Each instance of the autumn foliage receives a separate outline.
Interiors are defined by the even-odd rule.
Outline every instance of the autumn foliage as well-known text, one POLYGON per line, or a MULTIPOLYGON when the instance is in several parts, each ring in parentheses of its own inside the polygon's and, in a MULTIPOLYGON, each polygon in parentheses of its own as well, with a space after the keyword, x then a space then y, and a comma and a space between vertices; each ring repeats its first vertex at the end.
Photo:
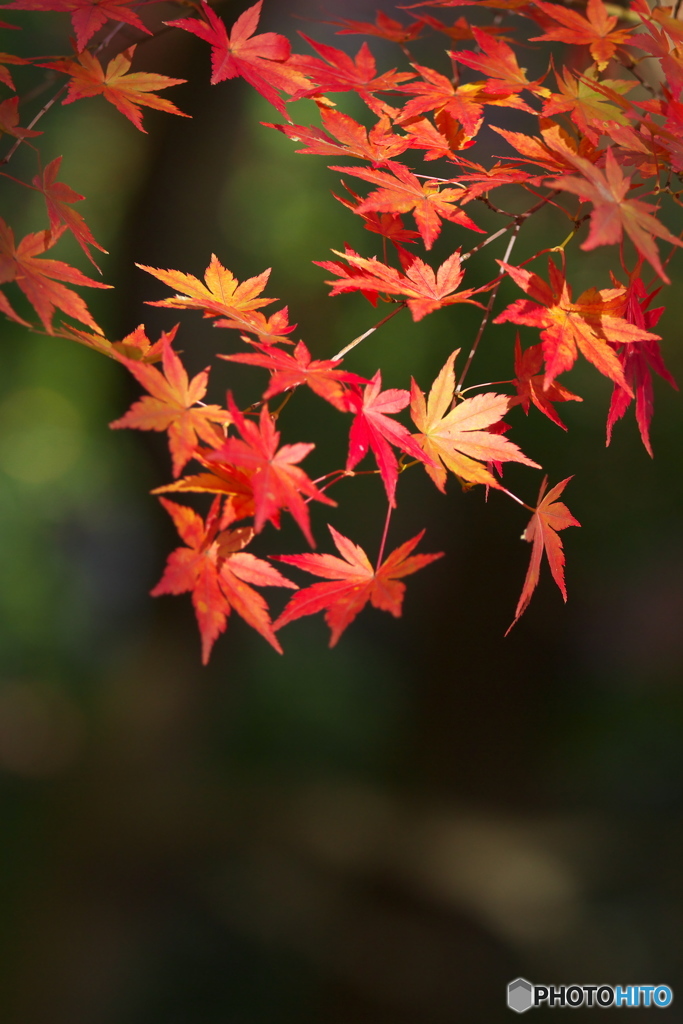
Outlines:
POLYGON ((408 577, 442 556, 415 551, 423 535, 388 546, 392 511, 400 499, 403 472, 424 473, 424 486, 446 493, 477 488, 483 499, 492 488, 528 509, 531 559, 512 625, 526 611, 544 561, 566 601, 562 530, 579 524, 562 499, 569 481, 529 480, 529 503, 505 486, 505 463, 516 462, 536 474, 542 468, 514 442, 515 417, 543 415, 565 430, 557 405, 583 401, 564 381, 578 359, 585 360, 614 387, 607 417, 607 444, 617 421, 633 406, 644 447, 652 455, 653 372, 675 387, 659 349, 657 300, 681 241, 674 228, 683 162, 683 24, 675 7, 576 0, 432 0, 377 14, 375 22, 336 20, 337 35, 370 37, 351 51, 293 32, 292 41, 268 29, 269 12, 259 0, 229 26, 206 0, 184 5, 165 30, 191 33, 207 44, 207 74, 216 86, 243 77, 283 119, 260 130, 282 132, 303 159, 323 158, 340 179, 335 197, 368 231, 364 251, 333 249, 330 259, 316 262, 333 301, 384 307, 381 318, 336 354, 298 336, 286 309, 265 295, 270 269, 242 282, 212 254, 202 281, 184 269, 140 267, 168 287, 168 296, 150 304, 213 320, 222 361, 190 378, 176 346, 176 326, 151 341, 143 326, 112 342, 93 319, 80 289, 110 287, 51 255, 63 234, 71 232, 95 270, 94 251, 105 253, 76 208, 84 198, 61 179, 61 157, 42 166, 38 124, 49 103, 26 125, 11 68, 29 64, 38 82, 46 70, 59 79, 54 102, 108 102, 142 132, 144 107, 187 117, 164 93, 183 80, 142 70, 149 5, 125 0, 10 0, 6 11, 62 12, 74 46, 68 55, 30 59, 0 53, 0 132, 6 136, 5 168, 20 145, 36 148, 36 174, 16 185, 43 193, 46 228, 18 240, 4 219, 0 224, 0 312, 17 323, 83 344, 117 361, 137 380, 144 394, 110 426, 167 433, 172 480, 156 489, 181 539, 152 594, 191 594, 206 661, 233 611, 281 653, 281 629, 297 618, 322 612, 334 644, 367 604, 399 617, 408 577), (406 380, 403 388, 384 387, 380 367, 370 380, 353 371, 353 350, 397 314, 419 322, 462 302, 480 309, 480 327, 456 349, 444 342, 443 367, 433 382, 406 380), (285 408, 303 386, 348 422, 347 461, 312 480, 305 465, 315 442, 291 437, 285 408), (388 504, 376 561, 342 533, 334 485, 360 472, 374 474, 388 504), (478 350, 503 322, 519 327, 506 381, 492 385, 472 380, 478 350), (211 372, 228 373, 225 361, 253 367, 253 399, 241 409, 228 388, 224 405, 205 402, 211 372), (326 518, 336 553, 276 554, 281 517, 292 517, 309 548, 329 544, 310 516, 326 518), (552 215, 556 243, 521 263, 514 262, 515 243, 539 211, 552 215), (583 292, 572 284, 581 250, 605 249, 605 279, 583 292), (418 63, 410 48, 427 34, 442 41, 438 68, 418 63), (268 586, 294 591, 284 609, 273 615, 261 590, 268 586), (378 63, 371 46, 377 37, 396 46, 394 67, 378 63), (292 123, 288 104, 308 99, 311 124, 292 123), (366 116, 357 119, 339 109, 347 92, 361 99, 366 116), (519 290, 512 302, 496 307, 500 284, 508 278, 519 290), (272 546, 268 562, 247 550, 261 532, 272 546), (439 265, 429 253, 442 234, 450 254, 439 265), (514 130, 501 126, 498 109, 514 111, 514 130), (205 513, 174 498, 199 494, 205 513), (477 221, 483 207, 498 220, 493 230, 477 221), (489 156, 493 129, 501 156, 489 156), (304 573, 291 581, 277 565, 304 573), (469 281, 470 259, 484 269, 469 281), (28 302, 15 308, 19 289, 28 302))

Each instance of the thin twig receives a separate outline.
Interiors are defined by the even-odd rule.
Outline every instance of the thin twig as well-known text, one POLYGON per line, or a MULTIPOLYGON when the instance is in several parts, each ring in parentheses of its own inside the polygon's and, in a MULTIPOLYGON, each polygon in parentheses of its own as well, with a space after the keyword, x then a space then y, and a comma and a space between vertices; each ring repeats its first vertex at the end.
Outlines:
MULTIPOLYGON (((461 373, 460 378, 455 390, 454 401, 456 395, 460 394, 464 380, 468 372, 488 322, 504 275, 501 275, 491 292, 481 323, 471 349, 461 373)), ((507 263, 517 240, 523 220, 518 220, 514 228, 513 233, 510 239, 502 262, 507 263)))
POLYGON ((351 342, 336 354, 332 357, 332 361, 340 361, 345 355, 401 311, 408 304, 403 300, 397 307, 375 325, 351 342))
POLYGON ((387 539, 393 507, 391 503, 389 503, 382 536, 380 546, 377 562, 377 570, 381 566, 387 539))

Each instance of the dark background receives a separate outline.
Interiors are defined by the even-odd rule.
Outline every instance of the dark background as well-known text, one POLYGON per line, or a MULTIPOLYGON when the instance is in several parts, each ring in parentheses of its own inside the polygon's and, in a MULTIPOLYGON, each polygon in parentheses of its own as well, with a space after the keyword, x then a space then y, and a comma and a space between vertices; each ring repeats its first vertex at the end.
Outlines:
MULTIPOLYGON (((148 598, 175 538, 150 489, 171 478, 166 451, 158 436, 107 430, 139 391, 116 364, 59 338, 28 334, 7 321, 0 350, 0 798, 3 824, 0 868, 2 1020, 12 1024, 484 1024, 511 1019, 504 1003, 506 983, 521 974, 537 983, 681 984, 683 801, 681 406, 679 394, 657 382, 652 461, 639 442, 631 410, 604 449, 609 383, 581 361, 566 381, 585 401, 561 406, 567 435, 534 412, 511 414, 515 439, 557 481, 575 472, 565 498, 584 528, 564 533, 570 601, 565 609, 546 569, 529 611, 505 640, 530 553, 519 540, 528 515, 500 494, 460 493, 454 481, 443 499, 418 468, 401 479, 391 547, 427 526, 423 551, 446 550, 447 557, 410 580, 401 621, 369 609, 330 652, 321 616, 287 627, 282 659, 235 616, 204 670, 189 598, 148 598)), ((108 336, 119 338, 144 320, 152 337, 178 317, 142 303, 169 294, 133 262, 202 274, 212 251, 241 279, 274 266, 267 294, 281 297, 314 355, 325 359, 380 317, 359 295, 328 299, 322 270, 311 265, 348 241, 368 256, 381 244, 329 195, 339 182, 322 158, 295 156, 293 143, 258 123, 280 119, 242 80, 209 86, 208 47, 185 33, 169 32, 143 45, 138 66, 191 81, 167 93, 193 120, 146 112, 144 136, 101 98, 56 107, 41 121, 43 161, 63 153, 62 178, 89 198, 82 211, 111 256, 102 258, 105 279, 118 288, 87 297, 108 336)), ((362 375, 383 368, 385 386, 406 386, 412 373, 425 389, 454 347, 469 348, 479 313, 455 306, 415 324, 403 313, 360 347, 347 364, 362 375)), ((344 461, 346 422, 317 399, 298 393, 281 420, 285 441, 316 440, 306 467, 313 477, 344 461)), ((376 553, 386 507, 377 478, 363 477, 337 486, 333 525, 376 553)), ((2 48, 16 53, 66 53, 66 14, 11 14, 24 31, 3 33, 2 48)), ((297 27, 355 52, 361 40, 295 18, 330 18, 330 10, 302 2, 269 6, 262 28, 294 34, 297 27)), ((193 373, 238 341, 187 313, 177 340, 193 373)), ((469 383, 510 377, 513 328, 489 328, 469 383)), ((40 196, 4 181, 4 208, 18 235, 46 224, 40 196)), ((666 361, 680 381, 681 258, 660 324, 666 361)), ((608 286, 608 249, 585 255, 575 242, 567 254, 575 287, 608 286)), ((215 398, 230 385, 243 405, 259 397, 264 372, 216 362, 215 398)), ((521 260, 567 233, 551 213, 525 226, 515 256, 521 260)), ((295 526, 268 529, 256 552, 304 550, 295 526)), ((505 470, 509 486, 533 502, 541 474, 515 466, 505 470)), ((435 264, 472 236, 447 225, 429 260, 435 264)), ((503 240, 468 271, 467 285, 491 278, 503 240)), ((415 44, 416 59, 441 67, 443 38, 415 44)), ((35 174, 35 155, 23 146, 9 169, 20 178, 35 174)), ((373 20, 375 7, 357 0, 334 14, 373 20)), ((489 132, 469 155, 484 162, 502 143, 489 132)), ((55 254, 90 272, 77 247, 65 239, 55 254)), ((373 40, 382 71, 402 57, 373 40)), ((303 100, 291 113, 304 124, 316 121, 313 105, 303 100)), ((529 131, 518 115, 499 110, 498 123, 529 131)), ((23 93, 37 80, 21 67, 14 75, 23 93)), ((22 124, 43 104, 48 92, 26 103, 22 124)), ((490 212, 473 204, 474 220, 493 227, 490 212)), ((314 528, 324 551, 324 518, 314 512, 314 528)), ((242 8, 233 2, 220 9, 229 24, 242 8)), ((520 295, 511 285, 495 308, 520 295)), ((170 5, 149 18, 178 17, 170 5)), ((683 1020, 676 1001, 664 1019, 683 1020)))

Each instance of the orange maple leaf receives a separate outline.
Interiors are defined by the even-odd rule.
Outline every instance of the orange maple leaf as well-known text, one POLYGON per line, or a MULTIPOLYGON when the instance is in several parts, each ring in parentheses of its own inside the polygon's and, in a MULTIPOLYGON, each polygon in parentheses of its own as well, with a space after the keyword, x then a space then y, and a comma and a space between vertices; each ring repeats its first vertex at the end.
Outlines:
POLYGON ((427 400, 413 379, 411 387, 411 416, 419 432, 413 435, 424 451, 432 459, 432 465, 426 464, 425 469, 438 488, 445 493, 446 470, 450 470, 461 480, 473 484, 480 483, 497 488, 501 486, 484 463, 514 461, 536 468, 541 466, 526 457, 514 443, 488 429, 499 423, 510 408, 510 396, 492 393, 480 394, 452 405, 455 386, 454 362, 460 350, 456 350, 450 356, 434 382, 427 400))
POLYGON ((296 153, 352 157, 367 160, 374 166, 383 164, 404 152, 410 144, 410 138, 394 134, 388 117, 382 117, 370 130, 349 116, 333 108, 321 107, 321 117, 325 131, 315 127, 290 124, 264 124, 279 131, 294 141, 303 143, 305 148, 297 149, 296 153))
POLYGON ((205 19, 182 19, 166 22, 167 25, 181 28, 209 42, 212 48, 212 84, 237 77, 242 77, 249 83, 282 114, 286 114, 284 104, 277 90, 292 94, 308 84, 307 78, 293 67, 289 61, 291 50, 290 43, 284 36, 271 32, 254 35, 259 22, 262 5, 261 0, 241 14, 228 34, 226 26, 205 0, 201 0, 201 9, 205 19))
POLYGON ((69 104, 79 99, 101 95, 121 112, 141 131, 147 133, 142 126, 142 114, 139 108, 145 106, 185 117, 191 116, 182 112, 169 100, 154 95, 154 91, 185 83, 185 79, 177 79, 153 73, 143 72, 128 73, 136 47, 132 46, 110 60, 105 71, 97 57, 87 51, 78 54, 77 60, 64 59, 39 65, 69 74, 71 80, 63 104, 69 104))
POLYGON ((404 296, 415 321, 442 307, 463 302, 482 305, 472 298, 477 289, 457 290, 464 276, 459 251, 454 252, 436 271, 420 259, 405 252, 401 253, 405 273, 383 263, 375 257, 366 259, 349 249, 344 253, 333 251, 347 261, 348 267, 337 261, 314 261, 317 265, 338 275, 338 280, 325 282, 332 285, 331 295, 354 291, 360 291, 375 305, 379 294, 390 294, 404 296))
POLYGON ((70 205, 85 198, 63 182, 57 181, 62 160, 61 156, 51 161, 44 169, 41 175, 36 175, 33 179, 33 187, 44 195, 50 222, 50 230, 54 232, 63 224, 71 231, 81 247, 93 264, 95 263, 88 247, 92 245, 102 252, 108 253, 94 238, 83 217, 78 211, 72 209, 70 205))
POLYGON ((329 526, 334 543, 342 558, 327 554, 320 555, 312 554, 277 556, 277 560, 293 565, 314 575, 324 577, 333 582, 318 583, 298 592, 273 625, 275 630, 301 617, 325 610, 325 620, 331 630, 330 647, 334 647, 344 631, 369 601, 377 609, 389 612, 395 617, 401 617, 405 586, 400 579, 443 557, 443 553, 410 555, 424 535, 424 531, 396 549, 375 570, 364 550, 329 526))
POLYGON ((162 578, 151 592, 152 596, 184 593, 190 590, 202 640, 202 663, 207 664, 215 640, 225 630, 229 613, 233 609, 281 654, 282 649, 274 633, 265 599, 248 584, 278 586, 297 590, 296 585, 284 577, 270 564, 241 549, 250 541, 253 531, 249 529, 225 530, 232 514, 221 514, 219 497, 215 500, 205 522, 191 508, 160 498, 162 503, 171 516, 185 545, 170 553, 162 578))
POLYGON ((565 504, 557 500, 572 477, 568 477, 546 493, 547 477, 545 477, 540 488, 537 507, 529 524, 522 535, 522 539, 533 544, 530 562, 520 598, 515 613, 515 617, 506 634, 512 629, 527 607, 538 582, 542 558, 545 551, 552 575, 566 603, 567 596, 564 574, 565 558, 561 539, 557 532, 568 527, 581 525, 573 516, 565 504))
POLYGON ((618 17, 609 15, 603 0, 588 0, 585 17, 580 13, 557 4, 535 0, 535 7, 539 9, 556 24, 545 26, 546 30, 541 36, 532 37, 531 41, 556 41, 588 46, 592 57, 600 70, 604 70, 618 47, 628 42, 631 35, 631 29, 617 29, 618 17))
POLYGON ((201 371, 190 381, 181 360, 172 348, 167 336, 164 343, 162 361, 163 373, 150 364, 122 356, 118 358, 150 393, 137 401, 124 416, 110 423, 110 427, 162 431, 168 431, 174 476, 178 476, 188 461, 193 457, 200 438, 211 446, 217 447, 223 438, 213 424, 226 425, 233 421, 230 413, 216 405, 199 404, 206 394, 208 382, 208 370, 201 371))
MULTIPOLYGON (((564 430, 568 429, 555 410, 553 403, 563 401, 584 401, 581 397, 573 393, 555 380, 546 388, 543 387, 543 376, 541 371, 543 364, 543 351, 541 345, 532 346, 523 351, 522 350, 518 331, 515 343, 515 378, 513 382, 517 391, 517 398, 511 400, 511 404, 520 403, 527 416, 531 404, 564 430)), ((615 390, 621 391, 621 387, 615 390)))
POLYGON ((22 140, 33 137, 40 136, 42 132, 19 127, 19 97, 14 96, 5 100, 0 103, 0 134, 7 134, 17 139, 22 140))
MULTIPOLYGON (((39 258, 43 253, 54 245, 65 231, 64 227, 52 232, 42 231, 28 235, 15 247, 13 230, 0 218, 0 284, 14 281, 24 293, 40 318, 46 331, 52 335, 52 318, 56 307, 101 334, 101 330, 92 317, 83 299, 61 282, 98 288, 108 288, 113 287, 92 280, 78 270, 61 261, 39 258)), ((0 293, 0 309, 17 322, 30 326, 13 310, 5 296, 0 293)))
POLYGON ((258 310, 276 300, 260 296, 271 273, 270 268, 259 275, 239 283, 233 274, 212 254, 210 263, 206 270, 203 283, 193 275, 174 270, 164 270, 139 264, 137 266, 177 291, 176 295, 169 299, 147 302, 148 305, 172 308, 203 310, 205 317, 227 317, 214 325, 249 331, 272 341, 287 341, 285 335, 296 327, 287 323, 287 307, 280 310, 267 320, 258 310))

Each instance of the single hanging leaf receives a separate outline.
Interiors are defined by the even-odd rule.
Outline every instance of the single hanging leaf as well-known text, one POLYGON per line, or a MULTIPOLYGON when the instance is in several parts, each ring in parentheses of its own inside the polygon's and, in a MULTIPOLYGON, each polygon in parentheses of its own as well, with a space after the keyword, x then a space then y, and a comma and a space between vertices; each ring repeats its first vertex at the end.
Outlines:
POLYGON ((497 488, 501 486, 485 464, 516 461, 539 469, 538 464, 527 458, 514 443, 489 428, 497 426, 509 409, 511 401, 509 396, 489 393, 462 400, 452 407, 455 387, 454 362, 460 350, 456 350, 449 358, 432 385, 428 401, 413 379, 411 390, 411 415, 419 433, 413 436, 432 461, 424 467, 438 488, 445 493, 446 471, 450 470, 462 481, 472 484, 480 483, 497 488))
POLYGON ((581 525, 573 516, 565 504, 557 500, 573 477, 568 477, 546 493, 547 477, 543 481, 539 493, 538 506, 529 524, 522 535, 522 539, 532 543, 531 559, 513 621, 506 634, 512 629, 527 607, 538 582, 543 554, 546 554, 552 575, 566 603, 567 597, 564 575, 564 567, 565 559, 562 542, 557 532, 568 527, 581 525))
POLYGON ((215 425, 226 425, 232 422, 230 413, 216 405, 199 404, 206 394, 208 382, 208 369, 199 373, 190 381, 181 360, 166 339, 162 359, 163 374, 152 365, 120 356, 120 360, 150 394, 136 401, 125 415, 109 424, 113 429, 126 428, 160 431, 168 431, 174 476, 178 477, 187 462, 195 455, 200 439, 212 447, 218 447, 223 437, 215 425))
POLYGON ((296 590, 296 585, 284 577, 270 564, 241 549, 247 545, 254 532, 248 529, 225 530, 232 516, 221 515, 220 498, 216 498, 205 521, 191 509, 162 498, 161 502, 171 516, 185 545, 170 553, 162 578, 151 592, 152 596, 190 592, 202 640, 202 663, 207 665, 215 639, 226 629, 228 617, 232 608, 281 654, 282 649, 274 633, 265 599, 248 584, 278 586, 296 590))
POLYGON ((352 471, 369 451, 373 452, 391 506, 395 507, 395 494, 398 476, 398 464, 391 446, 393 445, 422 462, 433 463, 431 456, 424 453, 403 424, 390 418, 389 414, 400 412, 408 405, 410 396, 406 390, 400 389, 381 390, 382 381, 379 369, 371 381, 363 390, 351 385, 346 397, 348 411, 354 414, 349 440, 349 446, 346 470, 352 471))
POLYGON ((375 607, 388 612, 397 617, 401 615, 405 586, 400 579, 443 557, 443 553, 415 555, 411 554, 424 535, 424 531, 392 552, 375 571, 365 552, 329 525, 332 537, 341 558, 327 554, 277 556, 277 560, 293 565, 314 575, 324 577, 332 582, 318 583, 298 592, 273 625, 275 630, 300 617, 325 611, 325 620, 331 630, 330 647, 334 647, 344 631, 369 601, 375 607))
POLYGON ((196 35, 211 44, 212 84, 237 77, 242 77, 250 84, 285 117, 286 109, 278 91, 282 91, 290 95, 308 85, 306 77, 295 69, 289 61, 291 50, 290 43, 284 36, 271 32, 254 35, 260 18, 262 4, 261 0, 241 14, 228 34, 226 26, 205 0, 201 1, 201 9, 205 20, 189 18, 166 22, 167 25, 177 27, 196 35))
POLYGON ((110 60, 105 71, 97 57, 87 51, 80 53, 77 60, 64 59, 39 65, 68 74, 71 79, 63 104, 69 104, 79 99, 101 95, 121 112, 141 131, 147 133, 142 126, 142 113, 139 108, 145 106, 185 117, 190 117, 178 109, 171 101, 154 95, 155 91, 180 84, 186 81, 148 72, 129 73, 136 46, 131 46, 110 60))
POLYGON ((253 353, 239 353, 232 355, 219 355, 225 360, 260 366, 272 371, 272 376, 268 387, 262 397, 267 400, 277 394, 305 383, 317 394, 341 411, 346 411, 346 393, 345 384, 365 384, 370 383, 365 378, 341 369, 341 360, 313 360, 306 346, 301 340, 294 349, 293 355, 274 346, 254 343, 260 351, 253 353))
POLYGON ((44 169, 42 174, 33 177, 33 186, 42 193, 45 199, 52 233, 64 224, 72 233, 87 256, 94 263, 92 256, 88 247, 93 246, 105 253, 107 252, 94 238, 81 214, 77 211, 72 209, 70 204, 85 199, 63 182, 57 181, 62 160, 61 156, 51 161, 44 169))
POLYGON ((335 502, 318 489, 298 464, 316 445, 308 443, 287 444, 278 449, 280 435, 275 428, 275 422, 266 405, 262 406, 258 425, 246 418, 228 394, 228 408, 241 439, 228 437, 219 448, 206 456, 206 462, 212 467, 226 463, 250 473, 255 509, 254 529, 256 533, 261 531, 267 519, 273 520, 281 508, 289 511, 303 532, 311 547, 315 547, 310 525, 308 506, 302 495, 335 507, 335 502))
MULTIPOLYGON (((36 311, 48 333, 53 334, 52 319, 55 307, 101 334, 101 330, 90 314, 83 299, 61 282, 103 289, 113 287, 92 280, 78 270, 61 261, 41 258, 42 254, 56 243, 64 231, 64 227, 53 232, 43 231, 27 235, 16 247, 12 230, 0 217, 0 284, 15 281, 36 311)), ((0 309, 18 322, 26 323, 14 312, 3 295, 0 309)))
POLYGON ((472 296, 476 293, 475 289, 457 290, 464 276, 459 250, 453 253, 436 272, 420 259, 404 252, 403 259, 405 273, 383 263, 376 258, 365 259, 350 249, 343 254, 332 250, 347 261, 348 267, 337 261, 314 261, 317 265, 338 275, 338 280, 325 282, 332 285, 331 295, 354 291, 360 291, 375 305, 380 294, 404 296, 415 321, 442 307, 464 302, 481 306, 472 296))

